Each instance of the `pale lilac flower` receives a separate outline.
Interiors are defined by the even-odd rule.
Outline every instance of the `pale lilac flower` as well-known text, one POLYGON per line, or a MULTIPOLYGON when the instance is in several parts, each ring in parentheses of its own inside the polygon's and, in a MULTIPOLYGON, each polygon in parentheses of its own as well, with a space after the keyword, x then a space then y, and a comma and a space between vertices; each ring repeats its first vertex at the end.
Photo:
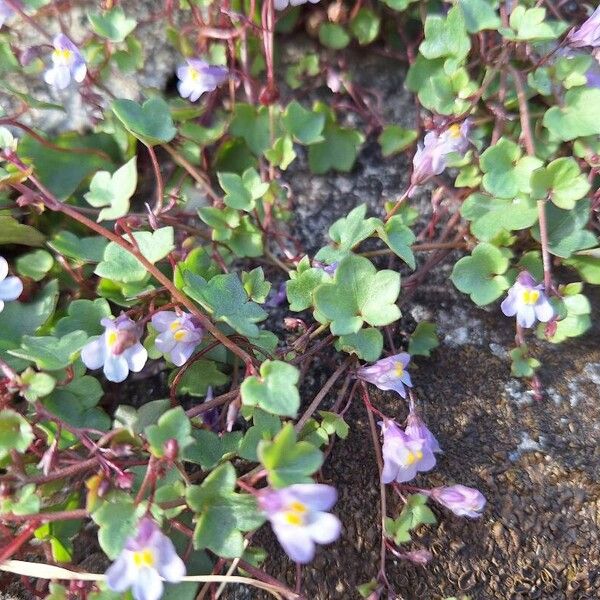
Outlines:
POLYGON ((567 43, 572 47, 600 47, 600 7, 598 7, 586 21, 579 27, 572 30, 567 37, 567 43))
POLYGON ((145 365, 148 355, 146 350, 140 342, 140 329, 136 323, 124 314, 116 318, 102 318, 101 323, 105 328, 105 332, 84 346, 81 352, 81 359, 88 369, 98 369, 102 366, 104 374, 109 381, 116 382, 123 382, 130 372, 139 372, 145 365))
POLYGON ((225 67, 212 65, 200 59, 187 59, 187 64, 180 66, 177 70, 177 77, 179 78, 178 87, 180 95, 184 98, 188 98, 192 102, 197 101, 202 94, 208 91, 213 91, 220 85, 227 80, 229 73, 225 67))
POLYGON ((413 159, 413 172, 411 178, 411 185, 418 185, 423 183, 432 176, 441 174, 446 168, 448 155, 455 153, 461 155, 465 154, 470 144, 468 137, 471 122, 467 119, 460 124, 452 124, 440 133, 433 131, 426 134, 421 145, 419 144, 413 159))
POLYGON ((279 490, 267 489, 259 495, 259 504, 271 523, 275 535, 289 557, 297 563, 308 563, 314 558, 316 544, 326 544, 335 541, 341 533, 341 523, 337 517, 328 512, 336 502, 337 492, 332 486, 320 484, 295 484, 279 490))
POLYGON ((526 270, 519 274, 515 283, 509 290, 507 297, 501 304, 501 309, 505 316, 512 316, 516 315, 517 323, 522 327, 528 328, 532 327, 537 319, 541 322, 548 322, 554 317, 554 311, 544 291, 544 284, 538 284, 526 270))
POLYGON ((161 352, 168 355, 173 364, 177 366, 181 366, 188 360, 203 337, 203 330, 196 318, 187 313, 178 314, 172 311, 162 311, 153 315, 152 320, 152 325, 159 333, 155 341, 156 348, 161 352))
POLYGON ((482 493, 476 489, 458 484, 454 486, 434 488, 429 493, 430 497, 443 506, 449 509, 455 514, 459 516, 464 516, 472 518, 479 518, 486 504, 486 500, 482 493))
POLYGON ((76 83, 81 83, 85 78, 87 71, 85 60, 76 45, 65 35, 61 33, 56 36, 53 41, 54 49, 52 53, 52 58, 53 66, 47 70, 44 76, 45 81, 50 85, 62 90, 68 87, 72 78, 76 83))
POLYGON ((7 4, 4 0, 0 0, 0 29, 4 24, 14 13, 13 8, 7 4))
POLYGON ((152 519, 145 517, 140 521, 136 535, 127 540, 125 547, 117 559, 109 568, 106 573, 106 581, 110 590, 121 593, 131 589, 134 600, 157 600, 163 595, 163 579, 172 583, 179 582, 185 576, 186 568, 182 560, 177 554, 173 543, 167 536, 163 534, 158 526, 152 519))
POLYGON ((413 438, 418 438, 423 439, 425 443, 433 453, 441 453, 442 451, 440 446, 437 440, 416 412, 411 412, 407 419, 407 425, 405 429, 406 434, 413 438))
MULTIPOLYGON (((285 9, 289 6, 298 6, 307 3, 307 0, 274 0, 274 9, 280 11, 285 9)), ((310 3, 315 4, 319 2, 319 0, 308 0, 310 3)))
POLYGON ((357 377, 362 380, 366 381, 373 384, 381 390, 393 390, 400 394, 403 398, 406 398, 406 391, 405 386, 412 387, 412 382, 409 373, 405 370, 410 360, 410 356, 407 352, 398 354, 382 359, 367 367, 363 367, 357 370, 357 377))
POLYGON ((23 290, 23 285, 20 279, 14 276, 8 276, 8 262, 2 257, 0 257, 0 313, 4 308, 6 302, 16 300, 21 294, 23 290))
POLYGON ((428 564, 433 558, 433 554, 429 551, 425 549, 419 549, 401 553, 399 552, 394 552, 394 555, 402 559, 407 560, 417 565, 424 566, 428 564))
POLYGON ((382 473, 382 482, 387 483, 395 482, 402 483, 410 481, 416 476, 417 472, 423 472, 431 470, 435 465, 436 461, 431 447, 424 438, 415 437, 401 430, 395 422, 389 420, 381 424, 383 433, 383 444, 382 451, 384 462, 384 467, 382 473))

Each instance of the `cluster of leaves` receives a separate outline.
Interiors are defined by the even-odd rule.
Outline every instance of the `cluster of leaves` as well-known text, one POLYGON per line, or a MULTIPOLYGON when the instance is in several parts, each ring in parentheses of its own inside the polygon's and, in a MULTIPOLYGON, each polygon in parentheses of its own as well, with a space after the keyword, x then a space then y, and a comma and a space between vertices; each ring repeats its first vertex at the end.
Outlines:
MULTIPOLYGON (((497 301, 525 269, 539 281, 564 266, 550 291, 556 319, 535 329, 538 338, 555 344, 584 333, 590 326, 590 305, 582 284, 600 284, 596 181, 599 166, 600 90, 587 84, 594 58, 588 53, 561 54, 557 48, 569 25, 527 0, 517 2, 503 20, 497 0, 458 0, 443 14, 437 3, 401 0, 361 3, 348 12, 340 3, 310 7, 314 19, 302 20, 300 6, 278 14, 276 43, 304 25, 326 50, 307 53, 276 75, 270 38, 272 9, 235 2, 235 14, 218 10, 218 3, 189 1, 180 8, 209 34, 198 46, 190 28, 175 28, 171 5, 165 9, 166 36, 183 59, 201 54, 211 65, 241 66, 241 75, 195 104, 153 90, 134 101, 105 93, 113 77, 131 77, 144 67, 143 24, 119 6, 90 14, 83 51, 90 77, 66 93, 79 96, 93 114, 88 132, 50 135, 24 124, 22 116, 65 109, 19 90, 43 70, 44 46, 21 47, 13 30, 0 34, 0 72, 16 110, 0 114, 0 247, 25 287, 19 300, 6 302, 0 315, 0 519, 13 527, 29 516, 36 525, 31 532, 60 564, 73 561, 74 541, 91 518, 104 554, 115 560, 145 513, 166 526, 192 574, 210 573, 221 559, 241 558, 251 568, 261 564, 265 552, 249 544, 250 534, 266 522, 252 486, 278 488, 315 481, 333 440, 348 437, 344 407, 357 361, 375 362, 388 350, 383 328, 413 355, 429 356, 438 343, 434 323, 420 322, 410 337, 398 328, 402 270, 414 289, 452 248, 467 248, 453 266, 451 281, 480 307, 497 301), (311 257, 299 246, 287 227, 293 215, 293 174, 305 166, 313 177, 351 170, 369 135, 377 139, 382 156, 389 159, 413 147, 420 134, 405 123, 383 123, 337 61, 348 45, 365 46, 376 43, 405 54, 410 63, 406 81, 436 131, 471 118, 470 151, 450 164, 454 169, 439 188, 456 226, 448 234, 415 210, 401 193, 372 217, 363 203, 330 225, 329 242, 311 257), (134 386, 117 388, 84 368, 80 350, 104 331, 100 321, 122 310, 144 327, 143 341, 153 365, 165 374, 168 390, 142 403, 128 401, 134 386), (192 359, 179 368, 157 349, 151 315, 174 308, 191 311, 207 327, 192 359), (326 357, 332 348, 345 355, 317 401, 343 376, 339 401, 323 411, 312 405, 301 415, 304 368, 315 354, 326 357), (295 90, 316 88, 323 83, 360 118, 350 118, 330 100, 291 99, 295 90), (282 335, 267 310, 280 300, 297 328, 282 335), (437 252, 430 261, 417 262, 417 249, 437 252), (440 231, 439 242, 417 244, 440 231), (142 183, 155 177, 150 195, 142 183), (283 280, 284 294, 271 289, 283 280)), ((412 494, 396 518, 385 516, 385 542, 397 546, 411 542, 411 531, 437 522, 423 494, 412 494)), ((513 375, 532 378, 540 365, 523 337, 511 354, 513 375)), ((22 7, 29 19, 43 24, 43 1, 27 0, 22 7)), ((166 592, 184 599, 197 597, 198 583, 184 582, 166 592)), ((68 589, 52 584, 47 599, 67 599, 68 589)), ((96 585, 87 598, 110 600, 116 596, 96 585)))

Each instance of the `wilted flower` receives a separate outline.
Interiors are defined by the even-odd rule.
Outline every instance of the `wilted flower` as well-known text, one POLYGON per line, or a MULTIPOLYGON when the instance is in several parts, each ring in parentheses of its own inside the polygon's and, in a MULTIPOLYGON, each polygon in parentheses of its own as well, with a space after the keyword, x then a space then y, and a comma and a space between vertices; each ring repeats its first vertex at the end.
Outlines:
POLYGON ((398 354, 382 359, 367 367, 363 367, 357 370, 357 376, 358 378, 373 384, 381 390, 394 390, 400 394, 403 398, 406 398, 406 391, 405 386, 412 387, 412 382, 409 373, 405 370, 410 360, 410 356, 407 352, 398 354))
POLYGON ((442 451, 440 446, 437 440, 434 436, 432 432, 428 429, 426 425, 416 412, 411 412, 407 419, 407 425, 405 429, 406 434, 413 438, 418 438, 423 439, 431 451, 435 453, 441 453, 442 451))
POLYGON ((103 366, 103 372, 108 380, 114 382, 121 382, 125 380, 129 372, 139 372, 145 365, 147 358, 147 351, 140 342, 140 330, 136 323, 124 314, 116 318, 102 318, 101 323, 105 328, 105 332, 84 346, 81 352, 81 359, 88 369, 97 369, 103 366))
POLYGON ((387 421, 382 424, 383 436, 384 440, 382 450, 384 465, 382 473, 382 482, 387 483, 395 482, 404 483, 413 479, 417 473, 431 470, 435 465, 436 461, 431 447, 424 438, 415 437, 401 430, 394 421, 387 421))
POLYGON ((407 560, 417 565, 424 566, 428 564, 433 558, 433 554, 429 551, 425 549, 419 549, 400 553, 395 553, 396 556, 402 559, 407 560))
POLYGON ((516 314, 517 323, 522 327, 529 328, 533 326, 537 318, 541 322, 547 322, 551 320, 554 315, 554 311, 544 291, 544 284, 538 284, 526 270, 519 274, 515 283, 509 290, 507 297, 501 304, 501 310, 507 316, 513 316, 516 314))
POLYGON ((5 302, 16 300, 21 294, 23 290, 23 285, 20 279, 14 276, 8 276, 8 262, 2 257, 0 257, 0 313, 4 308, 5 302))
POLYGON ((600 7, 598 7, 586 21, 579 27, 572 30, 567 37, 567 43, 573 47, 600 47, 600 7))
POLYGON ((336 502, 338 492, 331 486, 320 484, 296 484, 279 490, 268 489, 260 494, 259 503, 271 523, 274 532, 283 548, 290 558, 298 563, 309 563, 315 555, 315 544, 325 544, 333 542, 340 536, 341 524, 337 517, 328 512, 336 502))
POLYGON ((161 352, 169 355, 170 360, 177 366, 182 366, 190 357, 201 340, 203 335, 203 329, 197 321, 195 317, 187 313, 178 314, 172 311, 162 311, 153 315, 152 320, 152 324, 159 333, 155 341, 156 348, 161 352))
POLYGON ((432 176, 441 174, 447 166, 447 157, 453 153, 464 155, 470 144, 468 137, 471 122, 467 119, 460 124, 453 124, 440 133, 433 131, 426 134, 422 143, 418 147, 413 159, 413 172, 411 178, 411 185, 418 185, 423 183, 432 176))
POLYGON ((430 492, 430 497, 443 506, 449 509, 455 514, 459 516, 464 516, 472 518, 479 518, 486 504, 486 500, 482 493, 476 489, 458 484, 454 486, 434 488, 430 492))
POLYGON ((86 76, 87 70, 86 64, 84 59, 76 45, 65 35, 61 33, 56 36, 53 41, 54 49, 52 55, 53 67, 47 70, 44 76, 45 81, 50 85, 62 90, 68 87, 72 79, 78 83, 82 82, 86 76))
POLYGON ((228 78, 228 71, 225 67, 212 65, 200 59, 187 59, 187 64, 180 66, 177 70, 177 77, 179 78, 178 87, 180 95, 184 98, 189 98, 190 102, 195 102, 205 92, 214 90, 228 78))
POLYGON ((4 24, 14 13, 13 8, 7 4, 4 0, 0 0, 0 29, 4 24))
POLYGON ((307 1, 311 3, 315 4, 319 2, 319 0, 279 0, 274 0, 274 6, 275 10, 279 10, 280 11, 285 9, 289 6, 298 6, 307 3, 307 1))
POLYGON ((172 542, 167 536, 163 534, 157 524, 151 518, 143 518, 138 525, 138 530, 135 536, 127 540, 125 547, 117 559, 109 568, 106 573, 106 581, 110 590, 121 593, 131 588, 134 600, 157 600, 163 595, 163 579, 172 583, 178 582, 185 576, 186 570, 184 563, 178 555, 172 542))

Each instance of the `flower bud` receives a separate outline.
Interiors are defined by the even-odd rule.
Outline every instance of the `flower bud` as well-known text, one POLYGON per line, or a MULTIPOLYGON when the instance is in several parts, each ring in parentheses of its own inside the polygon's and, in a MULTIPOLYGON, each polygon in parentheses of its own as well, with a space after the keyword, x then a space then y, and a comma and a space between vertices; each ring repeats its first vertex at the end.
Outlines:
POLYGON ((435 488, 431 490, 430 497, 443 506, 449 509, 455 514, 459 516, 464 516, 472 518, 479 518, 486 504, 486 500, 482 493, 476 489, 458 484, 453 486, 435 488))
POLYGON ((176 460, 179 453, 179 445, 177 440, 173 438, 166 440, 164 447, 164 456, 166 460, 171 461, 176 460))

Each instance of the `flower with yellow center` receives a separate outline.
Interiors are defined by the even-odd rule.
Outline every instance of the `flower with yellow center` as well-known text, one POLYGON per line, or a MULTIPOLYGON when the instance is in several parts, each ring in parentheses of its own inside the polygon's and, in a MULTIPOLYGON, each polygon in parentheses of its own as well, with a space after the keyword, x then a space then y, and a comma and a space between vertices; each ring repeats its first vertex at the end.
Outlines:
POLYGON ((291 525, 298 526, 303 525, 305 520, 306 515, 308 511, 307 507, 302 503, 298 501, 293 501, 288 507, 287 511, 285 512, 284 517, 287 523, 291 525))
POLYGON ((524 289, 522 293, 522 298, 524 303, 528 305, 535 305, 540 297, 540 291, 536 289, 524 289))
POLYGON ((155 555, 152 549, 146 547, 145 549, 134 551, 132 557, 134 563, 136 567, 140 568, 147 567, 154 567, 155 563, 155 555))
POLYGON ((61 49, 55 49, 53 52, 53 59, 57 62, 69 63, 73 57, 73 52, 69 49, 63 48, 61 49))

